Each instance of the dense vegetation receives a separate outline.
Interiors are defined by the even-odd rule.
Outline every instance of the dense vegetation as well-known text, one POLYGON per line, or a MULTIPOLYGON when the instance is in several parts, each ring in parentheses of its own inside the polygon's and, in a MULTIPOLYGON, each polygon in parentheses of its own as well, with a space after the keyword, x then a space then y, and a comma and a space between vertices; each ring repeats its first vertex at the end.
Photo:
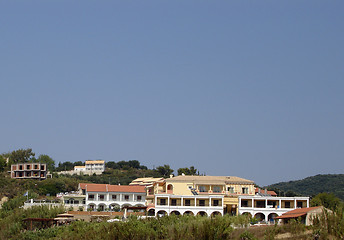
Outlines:
MULTIPOLYGON (((314 196, 320 193, 332 193, 336 196, 343 200, 344 200, 344 174, 327 174, 325 175, 319 175, 308 177, 304 179, 295 181, 283 182, 278 183, 274 184, 268 186, 268 189, 274 189, 274 190, 278 189, 286 192, 291 191, 304 196, 314 196)), ((276 191, 278 194, 278 190, 276 191)))
POLYGON ((285 239, 342 239, 344 235, 344 219, 342 213, 331 214, 327 212, 315 220, 314 226, 307 227, 303 224, 297 221, 292 221, 288 224, 284 225, 276 225, 261 227, 250 227, 250 219, 246 216, 219 216, 212 218, 196 216, 173 216, 158 218, 152 218, 141 220, 134 217, 130 218, 125 222, 107 223, 109 222, 92 223, 80 221, 75 222, 69 225, 42 229, 36 229, 33 231, 26 230, 25 225, 22 220, 28 216, 43 217, 53 217, 62 211, 56 208, 54 209, 40 208, 36 207, 29 210, 18 209, 12 214, 0 219, 0 239, 24 239, 26 240, 45 239, 128 239, 132 240, 139 239, 239 239, 278 239, 283 235, 285 239))

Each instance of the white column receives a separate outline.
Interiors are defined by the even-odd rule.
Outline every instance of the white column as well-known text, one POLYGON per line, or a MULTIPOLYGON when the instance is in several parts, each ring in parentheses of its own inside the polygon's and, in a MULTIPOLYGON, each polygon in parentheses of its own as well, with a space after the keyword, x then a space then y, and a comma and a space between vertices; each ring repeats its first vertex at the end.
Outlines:
POLYGON ((266 198, 265 200, 265 208, 267 208, 267 204, 268 200, 266 198))
POLYGON ((307 200, 307 208, 309 208, 309 197, 307 200))
POLYGON ((212 199, 213 198, 209 197, 209 205, 211 208, 212 204, 211 203, 212 199))
POLYGON ((184 206, 183 201, 183 197, 181 197, 181 206, 184 206))
POLYGON ((133 194, 132 196, 132 200, 134 203, 135 199, 135 194, 133 194))
POLYGON ((296 209, 297 208, 296 199, 295 197, 294 202, 294 209, 296 209))
POLYGON ((281 199, 279 199, 279 208, 282 208, 281 201, 281 199))

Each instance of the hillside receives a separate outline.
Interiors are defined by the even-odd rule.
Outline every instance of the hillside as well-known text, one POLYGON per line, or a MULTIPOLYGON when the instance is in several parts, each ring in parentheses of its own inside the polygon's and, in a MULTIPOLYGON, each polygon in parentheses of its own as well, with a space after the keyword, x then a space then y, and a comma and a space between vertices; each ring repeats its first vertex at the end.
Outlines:
POLYGON ((274 184, 267 186, 267 188, 272 189, 276 188, 284 191, 284 192, 288 191, 292 191, 299 194, 307 196, 313 196, 323 192, 334 193, 338 197, 344 201, 344 174, 327 174, 325 175, 319 175, 308 177, 304 179, 300 180, 286 182, 282 182, 274 184))

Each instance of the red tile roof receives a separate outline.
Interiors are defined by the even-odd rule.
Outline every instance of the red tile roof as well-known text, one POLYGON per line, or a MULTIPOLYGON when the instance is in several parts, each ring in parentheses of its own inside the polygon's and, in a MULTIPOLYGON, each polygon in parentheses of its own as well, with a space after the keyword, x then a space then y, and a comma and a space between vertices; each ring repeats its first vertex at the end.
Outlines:
POLYGON ((145 188, 144 186, 140 186, 118 185, 100 184, 84 183, 80 183, 79 185, 81 189, 85 189, 88 192, 130 192, 141 193, 145 193, 145 188))
MULTIPOLYGON (((267 194, 271 195, 272 196, 277 196, 277 193, 275 191, 271 191, 267 190, 267 194)), ((255 188, 255 193, 258 193, 259 192, 259 188, 255 188)), ((260 189, 261 191, 261 193, 265 193, 265 190, 264 189, 260 189)))
POLYGON ((315 206, 317 207, 302 208, 296 209, 285 213, 280 216, 276 217, 276 219, 282 219, 291 218, 295 218, 306 215, 309 212, 316 209, 321 208, 321 206, 315 206))

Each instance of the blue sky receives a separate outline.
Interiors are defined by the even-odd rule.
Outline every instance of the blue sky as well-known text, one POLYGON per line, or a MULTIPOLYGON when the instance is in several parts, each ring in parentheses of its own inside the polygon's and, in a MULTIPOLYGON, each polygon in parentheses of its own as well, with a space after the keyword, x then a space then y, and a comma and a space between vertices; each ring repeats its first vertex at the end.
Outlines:
POLYGON ((56 162, 101 159, 108 161, 137 160, 149 167, 168 164, 174 169, 194 165, 200 172, 209 175, 233 175, 253 180, 260 185, 304 178, 311 175, 327 173, 343 173, 344 104, 344 30, 344 1, 183 1, 62 1, 25 1, 0 1, 0 53, 1 153, 21 148, 32 148, 36 154, 49 154, 56 162))

